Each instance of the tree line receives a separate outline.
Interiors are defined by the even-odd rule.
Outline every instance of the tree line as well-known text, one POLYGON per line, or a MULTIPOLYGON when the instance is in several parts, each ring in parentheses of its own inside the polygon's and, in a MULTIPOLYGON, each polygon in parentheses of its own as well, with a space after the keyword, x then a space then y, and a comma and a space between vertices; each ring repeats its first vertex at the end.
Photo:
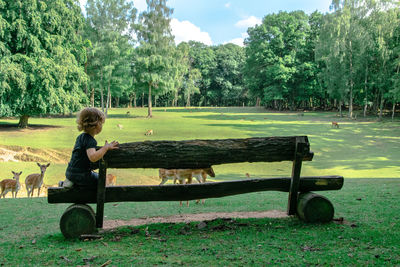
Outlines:
POLYGON ((152 116, 152 106, 241 106, 256 105, 278 110, 337 109, 341 115, 343 108, 348 108, 348 117, 354 117, 356 108, 365 116, 368 112, 381 115, 384 109, 391 108, 393 117, 400 96, 400 12, 398 1, 374 0, 332 0, 331 12, 324 14, 316 11, 309 15, 302 11, 282 12, 266 15, 260 24, 248 29, 244 47, 228 43, 212 46, 193 41, 175 44, 170 25, 173 10, 166 5, 166 0, 146 0, 148 9, 139 14, 130 0, 88 0, 83 14, 77 0, 0 0, 0 116, 20 116, 20 128, 27 125, 29 116, 48 114, 68 114, 88 105, 100 107, 106 112, 109 107, 130 106, 148 106, 148 117, 152 116))

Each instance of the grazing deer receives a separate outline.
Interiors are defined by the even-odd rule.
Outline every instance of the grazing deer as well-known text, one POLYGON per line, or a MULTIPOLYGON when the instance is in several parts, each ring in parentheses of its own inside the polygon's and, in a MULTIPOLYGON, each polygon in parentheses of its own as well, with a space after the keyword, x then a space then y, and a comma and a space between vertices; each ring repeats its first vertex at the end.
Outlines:
POLYGON ((49 167, 50 163, 49 163, 46 165, 42 165, 38 163, 36 164, 40 167, 41 173, 39 174, 31 174, 26 177, 25 182, 28 197, 33 197, 33 192, 36 187, 38 190, 38 198, 40 194, 40 190, 43 183, 43 180, 46 169, 49 167))
POLYGON ((151 129, 147 131, 146 131, 145 135, 148 136, 153 135, 153 130, 151 129))
POLYGON ((107 174, 106 179, 106 186, 115 186, 116 184, 116 176, 112 174, 107 174))
POLYGON ((338 122, 332 122, 331 128, 332 127, 333 128, 334 127, 339 128, 339 126, 338 122))
POLYGON ((123 129, 123 125, 121 124, 117 124, 117 126, 121 131, 123 129))
MULTIPOLYGON (((216 177, 212 167, 209 168, 199 169, 159 169, 159 176, 162 180, 163 181, 159 184, 162 185, 169 179, 173 179, 175 185, 177 180, 180 184, 191 184, 193 181, 193 177, 195 177, 199 184, 200 183, 204 183, 206 180, 208 174, 212 177, 216 177)), ((196 203, 200 203, 200 200, 197 200, 196 203)), ((189 206, 189 201, 187 201, 187 206, 189 206)), ((182 205, 182 201, 180 201, 180 205, 182 205)), ((204 204, 204 200, 203 198, 202 203, 204 204)))
POLYGON ((18 173, 12 171, 13 175, 13 179, 5 179, 0 182, 1 193, 0 196, 1 197, 5 198, 5 196, 10 190, 12 193, 12 195, 15 199, 17 196, 17 194, 20 188, 20 184, 19 180, 20 176, 22 173, 22 171, 18 173))
POLYGON ((188 184, 192 182, 192 178, 195 177, 198 182, 201 183, 205 182, 207 175, 212 176, 210 177, 215 177, 215 174, 212 167, 208 168, 200 169, 166 169, 160 168, 159 171, 159 176, 162 180, 160 184, 161 185, 165 184, 168 180, 169 179, 173 179, 173 183, 176 184, 177 179, 178 180, 180 184, 186 184, 186 180, 188 180, 188 184))

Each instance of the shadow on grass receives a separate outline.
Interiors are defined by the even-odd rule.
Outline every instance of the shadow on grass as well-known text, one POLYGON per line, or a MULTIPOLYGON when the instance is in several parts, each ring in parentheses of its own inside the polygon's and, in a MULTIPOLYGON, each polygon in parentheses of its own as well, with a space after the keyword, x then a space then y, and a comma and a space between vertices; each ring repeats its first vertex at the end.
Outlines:
MULTIPOLYGON (((386 134, 386 140, 381 128, 372 128, 367 124, 361 124, 353 126, 345 126, 339 129, 331 128, 329 124, 324 122, 314 122, 308 120, 304 121, 307 125, 294 123, 290 124, 269 123, 267 124, 254 124, 250 125, 242 123, 217 124, 206 124, 209 126, 219 128, 229 128, 244 132, 250 137, 285 136, 309 136, 311 151, 322 153, 317 157, 320 163, 314 168, 321 169, 340 167, 344 169, 361 170, 366 170, 378 168, 398 166, 398 158, 395 153, 388 151, 385 154, 384 150, 391 150, 396 148, 400 148, 398 141, 398 137, 394 134, 395 128, 386 134), (379 130, 379 136, 374 137, 379 130), (345 141, 349 139, 353 139, 353 141, 345 141)), ((205 118, 210 116, 204 116, 205 118)))
POLYGON ((48 125, 40 124, 29 124, 27 128, 19 128, 17 123, 0 122, 0 132, 7 132, 22 131, 27 129, 30 130, 45 130, 59 128, 63 128, 63 126, 48 125))
POLYGON ((108 113, 107 118, 125 118, 130 119, 141 118, 145 118, 145 116, 140 116, 129 114, 109 114, 108 113))

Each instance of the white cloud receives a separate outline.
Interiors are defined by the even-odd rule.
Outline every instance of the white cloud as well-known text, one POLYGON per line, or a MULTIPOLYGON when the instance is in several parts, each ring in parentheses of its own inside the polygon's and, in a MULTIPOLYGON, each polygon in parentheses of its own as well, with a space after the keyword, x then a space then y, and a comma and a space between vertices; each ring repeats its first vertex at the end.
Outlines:
POLYGON ((142 12, 147 10, 147 5, 146 0, 134 0, 133 3, 134 7, 138 9, 138 13, 142 12))
POLYGON ((178 44, 182 42, 186 42, 192 40, 201 42, 207 45, 212 45, 212 41, 210 35, 206 32, 202 32, 200 28, 188 21, 180 21, 174 18, 172 18, 170 26, 171 24, 172 33, 175 37, 175 43, 178 44))
POLYGON ((233 39, 227 42, 228 43, 232 43, 242 47, 244 46, 244 38, 237 38, 233 39))
POLYGON ((224 44, 231 43, 235 44, 239 46, 244 47, 244 41, 246 37, 247 39, 248 35, 245 31, 245 33, 242 33, 240 38, 235 38, 229 41, 224 43, 224 44))
POLYGON ((231 3, 229 2, 224 5, 226 8, 230 8, 231 7, 231 3))
POLYGON ((247 28, 255 26, 257 24, 262 24, 262 20, 261 19, 254 16, 251 16, 246 19, 238 21, 235 25, 236 27, 241 28, 247 28))

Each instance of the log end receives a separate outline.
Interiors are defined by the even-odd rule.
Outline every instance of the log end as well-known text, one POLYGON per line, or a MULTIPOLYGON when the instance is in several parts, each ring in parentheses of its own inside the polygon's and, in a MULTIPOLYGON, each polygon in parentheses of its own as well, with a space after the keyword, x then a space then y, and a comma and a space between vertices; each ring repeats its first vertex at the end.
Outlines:
POLYGON ((95 214, 91 207, 87 205, 83 204, 74 204, 69 207, 66 210, 63 214, 60 220, 60 227, 61 231, 65 238, 74 238, 78 237, 83 234, 93 234, 96 230, 96 223, 95 214))
POLYGON ((297 208, 297 213, 300 219, 306 222, 313 223, 325 223, 329 222, 333 219, 334 213, 334 208, 331 202, 325 197, 311 192, 306 192, 308 193, 303 193, 299 195, 297 208))

